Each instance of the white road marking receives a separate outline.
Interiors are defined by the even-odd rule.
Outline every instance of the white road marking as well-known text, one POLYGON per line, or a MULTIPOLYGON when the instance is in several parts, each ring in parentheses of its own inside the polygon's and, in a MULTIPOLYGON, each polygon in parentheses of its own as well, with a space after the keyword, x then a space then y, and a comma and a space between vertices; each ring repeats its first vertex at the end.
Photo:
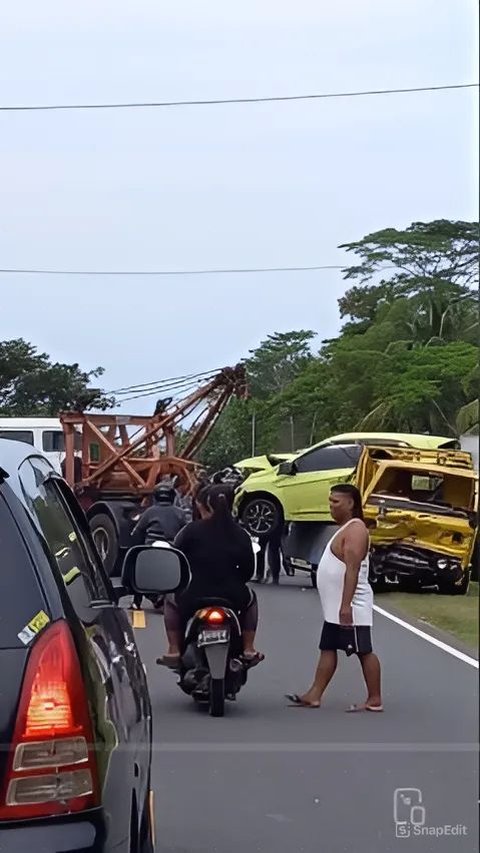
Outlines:
POLYGON ((433 636, 421 630, 407 622, 374 604, 374 610, 381 615, 397 624, 416 635, 474 668, 479 669, 479 661, 471 657, 449 645, 439 640, 433 636))

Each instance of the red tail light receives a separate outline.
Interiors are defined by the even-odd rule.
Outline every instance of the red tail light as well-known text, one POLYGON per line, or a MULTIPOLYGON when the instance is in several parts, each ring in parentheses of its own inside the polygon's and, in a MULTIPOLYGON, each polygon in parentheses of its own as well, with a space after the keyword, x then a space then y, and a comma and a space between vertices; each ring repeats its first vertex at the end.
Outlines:
POLYGON ((212 624, 219 624, 225 622, 225 614, 220 610, 215 609, 208 611, 206 617, 207 621, 212 624))
POLYGON ((95 756, 92 750, 93 736, 87 699, 79 661, 71 633, 65 622, 60 621, 52 625, 41 634, 32 649, 28 661, 22 689, 6 778, 0 792, 0 820, 15 820, 80 811, 95 806, 98 802, 98 782, 95 756))

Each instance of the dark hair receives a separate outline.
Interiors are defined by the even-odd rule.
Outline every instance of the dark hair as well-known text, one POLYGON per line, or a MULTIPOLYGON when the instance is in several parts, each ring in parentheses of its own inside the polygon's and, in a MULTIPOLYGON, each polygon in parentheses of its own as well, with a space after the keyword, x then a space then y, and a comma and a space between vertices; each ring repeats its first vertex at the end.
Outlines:
POLYGON ((234 497, 234 492, 233 488, 226 484, 208 485, 199 491, 196 498, 203 506, 209 509, 213 512, 213 518, 223 524, 235 524, 232 516, 232 512, 234 497))
POLYGON ((331 493, 337 493, 345 495, 351 498, 353 502, 352 517, 364 520, 362 501, 360 492, 356 486, 346 483, 343 483, 332 486, 331 493))

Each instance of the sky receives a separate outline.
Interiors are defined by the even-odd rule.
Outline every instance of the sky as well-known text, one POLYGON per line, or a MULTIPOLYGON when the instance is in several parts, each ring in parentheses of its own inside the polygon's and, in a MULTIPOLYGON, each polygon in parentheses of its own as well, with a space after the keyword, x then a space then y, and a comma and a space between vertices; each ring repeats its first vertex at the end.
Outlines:
MULTIPOLYGON (((337 247, 375 230, 439 218, 478 219, 477 91, 456 91, 279 103, 64 112, 0 112, 0 268, 22 268, 127 270, 266 267, 343 264, 348 256, 337 247)), ((478 81, 477 3, 471 0, 341 0, 337 4, 308 0, 245 0, 239 5, 214 0, 173 2, 153 0, 84 0, 80 5, 57 0, 17 0, 3 8, 0 35, 0 105, 238 98, 468 83, 478 81)), ((319 342, 336 334, 340 327, 337 301, 347 287, 340 270, 310 272, 151 278, 134 276, 105 278, 0 274, 0 340, 23 337, 56 360, 79 363, 86 369, 103 365, 106 390, 234 364, 271 333, 303 328, 316 330, 319 342)), ((139 413, 150 411, 149 399, 135 404, 139 413)))

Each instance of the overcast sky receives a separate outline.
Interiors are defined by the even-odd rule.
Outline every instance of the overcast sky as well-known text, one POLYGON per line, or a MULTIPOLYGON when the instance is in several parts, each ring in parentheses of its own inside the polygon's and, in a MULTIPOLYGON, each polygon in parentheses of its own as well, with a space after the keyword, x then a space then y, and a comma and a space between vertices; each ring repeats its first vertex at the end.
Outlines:
MULTIPOLYGON (((305 102, 107 111, 0 113, 0 268, 169 269, 336 264, 345 262, 337 244, 358 239, 372 230, 438 218, 477 219, 477 93, 467 90, 305 102)), ((478 80, 476 0, 340 0, 336 4, 312 0, 247 0, 234 4, 223 1, 85 0, 77 5, 61 0, 20 0, 3 6, 0 34, 0 104, 206 99, 297 94, 466 83, 478 80)), ((78 361, 86 368, 104 365, 107 389, 233 364, 271 332, 313 327, 321 338, 334 336, 339 327, 337 299, 346 288, 339 271, 316 272, 167 278, 117 278, 0 276, 0 340, 23 336, 57 360, 78 361)), ((137 409, 149 411, 150 401, 137 409)))

